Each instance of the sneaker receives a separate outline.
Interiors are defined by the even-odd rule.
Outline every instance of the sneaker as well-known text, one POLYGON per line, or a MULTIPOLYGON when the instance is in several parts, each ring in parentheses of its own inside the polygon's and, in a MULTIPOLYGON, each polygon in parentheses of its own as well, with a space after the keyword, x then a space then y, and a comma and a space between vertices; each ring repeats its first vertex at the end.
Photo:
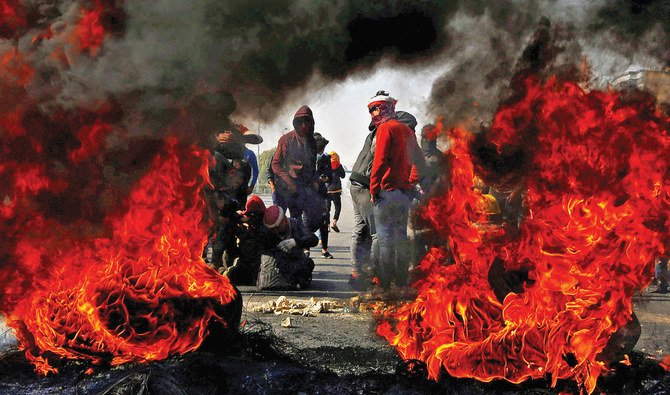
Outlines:
POLYGON ((332 259, 334 258, 332 254, 331 255, 328 251, 321 253, 321 257, 327 259, 332 259))
POLYGON ((656 289, 651 291, 651 293, 666 294, 670 293, 670 289, 666 286, 658 286, 658 288, 656 289))

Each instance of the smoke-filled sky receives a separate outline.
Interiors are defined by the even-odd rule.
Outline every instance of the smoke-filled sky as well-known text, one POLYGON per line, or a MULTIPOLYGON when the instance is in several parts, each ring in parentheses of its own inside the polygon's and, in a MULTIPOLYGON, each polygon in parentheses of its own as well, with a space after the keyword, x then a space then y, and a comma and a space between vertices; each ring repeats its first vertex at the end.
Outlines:
POLYGON ((365 103, 378 89, 385 89, 399 100, 398 108, 416 114, 420 127, 443 115, 448 123, 472 126, 489 120, 542 17, 548 22, 558 55, 547 68, 559 72, 588 64, 590 83, 602 88, 612 77, 634 68, 660 69, 670 64, 670 1, 654 0, 581 1, 577 0, 426 1, 254 0, 154 0, 29 0, 7 2, 23 4, 25 24, 6 19, 0 25, 0 51, 17 48, 38 71, 25 90, 47 113, 55 108, 90 108, 110 100, 121 114, 115 126, 126 135, 178 133, 203 145, 212 141, 212 132, 233 120, 261 133, 265 140, 260 150, 272 147, 285 127, 290 131, 293 112, 304 103, 314 109, 317 129, 331 141, 328 149, 339 151, 344 165, 351 165, 361 147, 369 120, 365 103), (100 47, 82 51, 72 38, 85 10, 100 9, 105 40, 100 47))

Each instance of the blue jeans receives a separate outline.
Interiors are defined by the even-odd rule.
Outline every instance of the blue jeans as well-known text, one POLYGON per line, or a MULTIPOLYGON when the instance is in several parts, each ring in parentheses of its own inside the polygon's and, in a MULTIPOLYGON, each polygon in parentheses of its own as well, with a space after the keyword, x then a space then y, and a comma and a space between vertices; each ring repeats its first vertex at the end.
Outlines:
POLYGON ((373 206, 370 200, 370 193, 369 189, 358 186, 352 183, 350 187, 350 192, 353 205, 354 220, 350 250, 352 259, 352 270, 360 274, 363 273, 369 274, 375 269, 378 252, 378 245, 373 212, 373 206))
POLYGON ((411 198, 406 192, 399 190, 383 190, 379 193, 377 201, 373 208, 373 212, 379 248, 379 253, 380 283, 383 288, 388 288, 393 280, 399 286, 407 284, 409 261, 409 245, 407 235, 408 216, 411 198))

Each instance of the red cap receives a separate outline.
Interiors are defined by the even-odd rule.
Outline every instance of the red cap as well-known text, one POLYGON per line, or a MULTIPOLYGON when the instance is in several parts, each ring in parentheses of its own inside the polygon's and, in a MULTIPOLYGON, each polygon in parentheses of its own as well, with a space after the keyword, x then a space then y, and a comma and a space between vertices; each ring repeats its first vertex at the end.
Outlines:
POLYGON ((264 213, 266 210, 265 204, 259 196, 254 194, 249 197, 246 204, 244 214, 255 213, 264 213))
POLYGON ((275 205, 268 207, 265 211, 263 219, 263 223, 267 228, 272 229, 277 227, 281 224, 285 217, 284 210, 278 206, 275 205))

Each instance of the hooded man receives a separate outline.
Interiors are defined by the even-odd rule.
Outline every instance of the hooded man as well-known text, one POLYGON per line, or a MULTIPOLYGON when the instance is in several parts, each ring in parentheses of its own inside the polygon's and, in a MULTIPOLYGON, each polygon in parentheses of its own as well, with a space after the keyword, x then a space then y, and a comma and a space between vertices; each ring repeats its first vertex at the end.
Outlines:
POLYGON ((396 100, 384 91, 380 91, 368 101, 368 108, 373 124, 377 127, 375 149, 370 178, 370 201, 374 204, 373 213, 379 248, 380 285, 387 290, 393 281, 399 286, 407 285, 408 263, 407 228, 409 209, 415 187, 411 179, 413 166, 421 176, 426 174, 425 161, 413 131, 405 124, 398 120, 395 111, 396 100))
POLYGON ((310 229, 314 232, 318 229, 322 219, 325 206, 324 199, 318 195, 319 179, 316 169, 316 162, 317 154, 314 136, 314 120, 311 109, 307 106, 302 106, 296 112, 293 119, 294 130, 285 134, 280 138, 271 162, 271 167, 274 180, 275 192, 281 195, 292 217, 306 222, 310 229))

